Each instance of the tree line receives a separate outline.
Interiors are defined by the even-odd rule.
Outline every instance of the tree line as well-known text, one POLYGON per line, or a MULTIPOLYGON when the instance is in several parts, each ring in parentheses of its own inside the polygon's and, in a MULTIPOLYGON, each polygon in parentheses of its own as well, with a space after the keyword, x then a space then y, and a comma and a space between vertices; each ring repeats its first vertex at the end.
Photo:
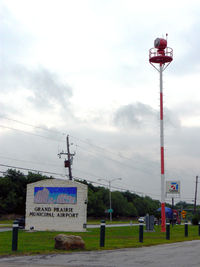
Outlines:
MULTIPOLYGON (((142 197, 136 194, 132 193, 128 191, 123 192, 119 191, 113 191, 111 194, 111 199, 113 214, 113 218, 128 217, 133 217, 143 216, 147 214, 152 214, 156 215, 156 210, 160 207, 160 203, 158 200, 154 200, 148 196, 142 197)), ((88 217, 105 217, 108 210, 110 206, 109 195, 109 189, 100 186, 96 187, 90 183, 89 185, 85 180, 85 182, 88 186, 88 217)))
MULTIPOLYGON (((27 184, 36 182, 45 179, 50 179, 54 178, 43 175, 39 174, 30 172, 26 175, 19 171, 11 169, 9 169, 4 175, 3 177, 0 177, 0 215, 11 214, 16 214, 25 215, 26 191, 27 184)), ((118 191, 112 191, 111 195, 112 197, 113 218, 127 217, 132 218, 149 214, 158 215, 156 211, 160 206, 160 201, 154 200, 148 196, 142 197, 134 193, 128 191, 124 192, 118 191)), ((81 183, 88 184, 88 200, 87 211, 88 217, 99 218, 108 216, 108 210, 110 205, 109 198, 109 190, 101 186, 95 186, 85 180, 81 183)))

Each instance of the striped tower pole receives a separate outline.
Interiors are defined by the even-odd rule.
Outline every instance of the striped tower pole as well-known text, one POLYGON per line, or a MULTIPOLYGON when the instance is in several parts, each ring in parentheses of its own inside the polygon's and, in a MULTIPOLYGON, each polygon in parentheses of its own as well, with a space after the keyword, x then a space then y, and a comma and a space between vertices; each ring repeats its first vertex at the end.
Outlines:
POLYGON ((164 161, 164 133, 163 114, 163 81, 162 77, 163 71, 163 66, 161 62, 160 65, 160 143, 161 167, 161 232, 165 232, 166 231, 166 227, 165 208, 165 194, 164 190, 165 180, 164 161))
MULTIPOLYGON (((165 207, 165 180, 164 161, 164 135, 163 118, 164 114, 163 113, 163 80, 162 78, 163 72, 172 61, 173 59, 173 49, 168 47, 167 46, 167 39, 159 38, 156 38, 154 42, 154 48, 149 49, 149 61, 152 66, 160 73, 160 147, 161 169, 161 232, 166 232, 166 228, 165 207), (159 64, 159 67, 156 67, 157 64, 159 64)), ((168 34, 166 34, 166 38, 167 38, 168 34)))

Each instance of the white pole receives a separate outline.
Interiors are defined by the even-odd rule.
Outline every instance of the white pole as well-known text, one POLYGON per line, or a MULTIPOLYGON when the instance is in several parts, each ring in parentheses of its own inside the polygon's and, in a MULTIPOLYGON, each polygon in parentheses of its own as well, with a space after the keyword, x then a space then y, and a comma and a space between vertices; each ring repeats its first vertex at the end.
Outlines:
POLYGON ((110 221, 112 221, 112 214, 113 210, 112 212, 112 207, 111 192, 111 182, 115 181, 116 180, 122 180, 122 178, 117 178, 110 180, 102 179, 98 179, 99 181, 103 180, 107 182, 108 182, 109 186, 109 203, 110 209, 109 207, 110 213, 109 211, 110 215, 110 221))

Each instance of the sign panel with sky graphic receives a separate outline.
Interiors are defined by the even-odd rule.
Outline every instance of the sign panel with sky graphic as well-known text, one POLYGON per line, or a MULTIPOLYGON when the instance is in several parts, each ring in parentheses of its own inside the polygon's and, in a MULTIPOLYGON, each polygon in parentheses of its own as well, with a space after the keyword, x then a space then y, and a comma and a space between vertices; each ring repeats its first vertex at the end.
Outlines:
POLYGON ((77 188, 75 187, 35 187, 34 190, 34 203, 47 204, 76 204, 77 200, 77 188))

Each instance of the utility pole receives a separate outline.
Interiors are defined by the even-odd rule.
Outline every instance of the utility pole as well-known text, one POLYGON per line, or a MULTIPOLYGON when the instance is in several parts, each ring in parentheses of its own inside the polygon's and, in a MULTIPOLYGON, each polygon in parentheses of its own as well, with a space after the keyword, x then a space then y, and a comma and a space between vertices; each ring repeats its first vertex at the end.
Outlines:
POLYGON ((65 152, 63 151, 58 154, 59 158, 61 158, 61 155, 67 155, 68 160, 65 160, 64 163, 65 168, 68 168, 69 172, 69 180, 72 180, 72 172, 71 168, 73 156, 75 155, 75 153, 71 154, 70 151, 69 139, 69 135, 68 134, 66 138, 67 152, 65 152))
POLYGON ((197 193, 198 180, 198 176, 196 176, 196 180, 195 193, 194 206, 194 216, 196 213, 196 207, 197 193))
POLYGON ((69 165, 68 169, 69 167, 69 180, 72 180, 72 176, 71 165, 71 157, 69 145, 69 136, 68 134, 66 139, 67 145, 67 153, 69 165))

